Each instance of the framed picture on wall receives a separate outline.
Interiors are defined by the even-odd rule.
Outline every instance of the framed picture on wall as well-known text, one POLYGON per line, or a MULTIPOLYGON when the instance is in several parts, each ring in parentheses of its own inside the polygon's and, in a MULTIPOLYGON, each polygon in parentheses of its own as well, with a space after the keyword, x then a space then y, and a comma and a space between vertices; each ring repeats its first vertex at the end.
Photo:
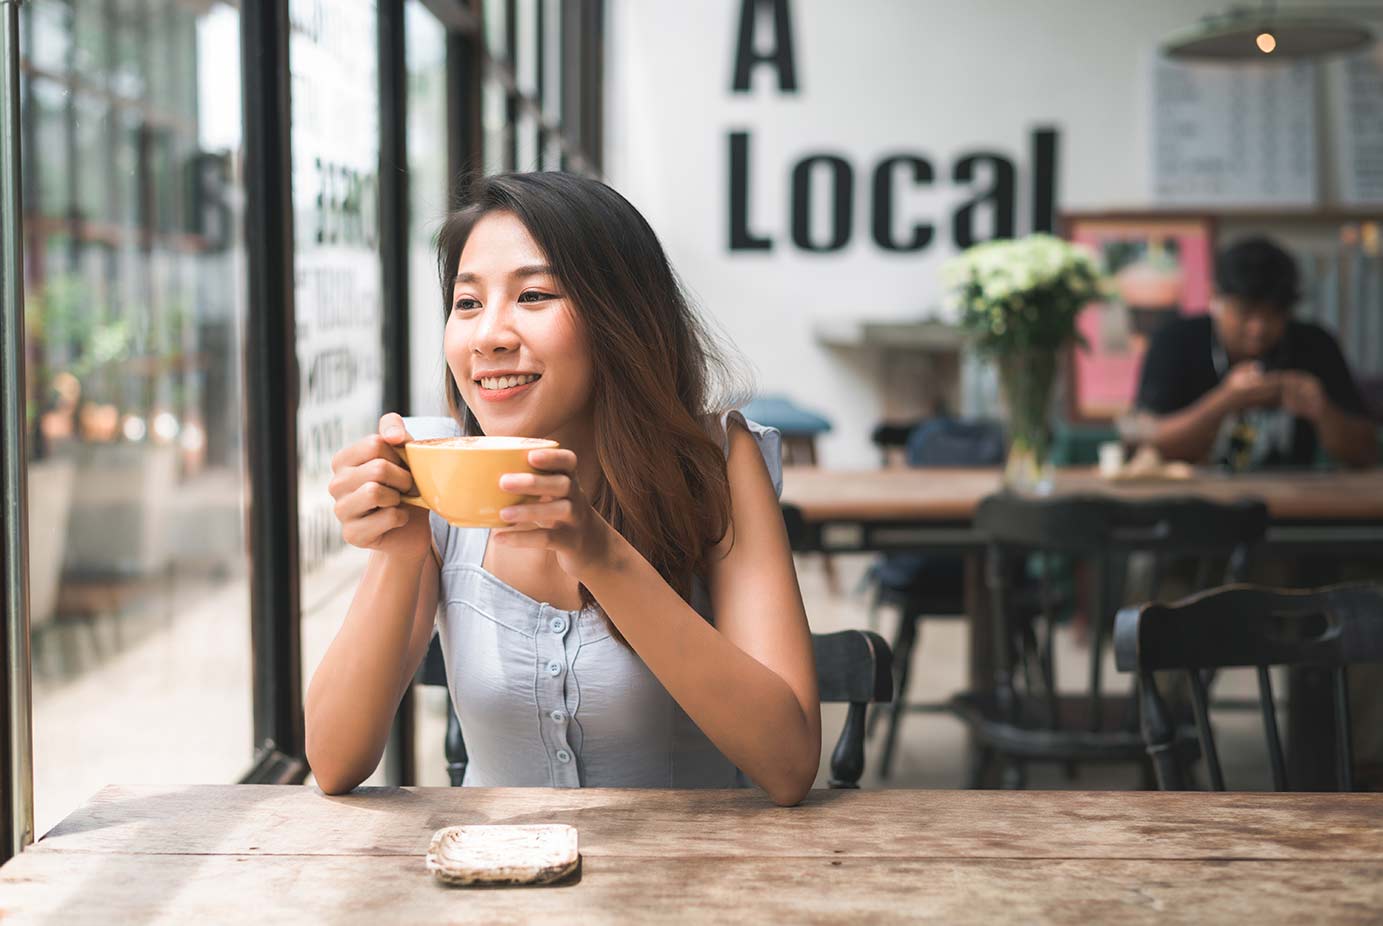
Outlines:
POLYGON ((1077 326, 1090 348, 1075 348, 1070 364, 1069 415, 1076 422, 1110 422, 1132 409, 1142 360, 1152 334, 1165 322, 1178 316, 1208 312, 1213 278, 1214 222, 1209 216, 1153 213, 1071 213, 1061 216, 1061 229, 1066 239, 1089 246, 1097 253, 1113 280, 1114 295, 1108 301, 1090 304, 1079 316, 1077 326))

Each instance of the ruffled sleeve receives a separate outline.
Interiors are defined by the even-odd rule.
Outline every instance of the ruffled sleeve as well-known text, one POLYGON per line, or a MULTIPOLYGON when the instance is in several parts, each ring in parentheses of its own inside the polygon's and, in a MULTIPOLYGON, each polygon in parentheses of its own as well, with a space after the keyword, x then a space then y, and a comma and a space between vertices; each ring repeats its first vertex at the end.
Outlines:
POLYGON ((729 448, 729 423, 732 418, 744 425, 754 438, 767 468, 777 497, 781 497, 782 487, 782 466, 781 435, 778 429, 765 426, 748 419, 738 410, 732 410, 721 415, 720 420, 723 448, 728 460, 729 448))

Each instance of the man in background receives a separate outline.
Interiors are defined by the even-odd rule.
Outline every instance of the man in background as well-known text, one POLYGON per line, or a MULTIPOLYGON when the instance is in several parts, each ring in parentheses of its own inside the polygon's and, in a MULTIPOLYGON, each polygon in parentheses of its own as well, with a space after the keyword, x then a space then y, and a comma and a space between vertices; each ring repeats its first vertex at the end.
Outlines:
MULTIPOLYGON (((1151 420, 1140 428, 1140 438, 1156 447, 1164 458, 1226 465, 1237 470, 1279 466, 1307 466, 1315 462, 1319 447, 1341 465, 1360 467, 1375 464, 1378 451, 1376 428, 1335 339, 1321 327, 1289 317, 1301 293, 1296 263, 1284 250, 1266 238, 1249 238, 1235 243, 1217 256, 1211 314, 1168 322, 1154 335, 1144 360, 1135 407, 1151 420)), ((1356 784, 1366 789, 1383 789, 1383 687, 1375 666, 1359 667, 1349 675, 1356 784)), ((1256 557, 1249 580, 1274 585, 1316 586, 1349 579, 1375 579, 1379 567, 1376 558, 1317 556, 1256 557)))
POLYGON ((1299 273, 1292 257, 1269 239, 1258 237, 1238 241, 1217 256, 1210 315, 1173 320, 1156 331, 1144 360, 1135 407, 1152 418, 1142 434, 1167 459, 1224 464, 1236 470, 1276 466, 1312 465, 1321 446, 1339 464, 1358 467, 1373 465, 1378 453, 1375 426, 1335 339, 1319 326, 1289 317, 1300 295, 1299 273))

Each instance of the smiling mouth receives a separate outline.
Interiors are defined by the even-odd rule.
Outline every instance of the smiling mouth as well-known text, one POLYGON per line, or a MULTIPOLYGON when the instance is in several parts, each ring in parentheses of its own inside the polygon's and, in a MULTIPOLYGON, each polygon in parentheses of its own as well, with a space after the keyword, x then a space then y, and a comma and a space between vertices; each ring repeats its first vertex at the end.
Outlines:
POLYGON ((485 377, 475 380, 482 390, 494 392, 508 390, 533 383, 541 378, 541 374, 523 374, 517 375, 494 377, 485 377))

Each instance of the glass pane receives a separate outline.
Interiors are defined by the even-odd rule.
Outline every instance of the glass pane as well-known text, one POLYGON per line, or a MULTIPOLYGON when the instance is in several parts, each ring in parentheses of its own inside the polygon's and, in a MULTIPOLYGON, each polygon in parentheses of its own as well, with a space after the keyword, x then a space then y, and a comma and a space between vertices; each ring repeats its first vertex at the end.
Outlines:
MULTIPOLYGON (((559 124, 561 116, 561 34, 562 12, 561 0, 540 0, 544 6, 543 15, 543 108, 549 124, 559 124)), ((554 162, 549 168, 556 169, 554 162)))
POLYGON ((516 80, 522 94, 529 97, 536 97, 538 90, 538 12, 539 0, 517 0, 516 8, 517 44, 516 80))
POLYGON ((293 26, 290 39, 297 355, 300 371, 298 429, 303 678, 309 680, 340 624, 369 554, 344 543, 328 489, 331 458, 339 449, 376 430, 381 410, 383 363, 380 300, 378 169, 379 149, 376 3, 370 2, 335 3, 330 0, 291 0, 288 13, 293 26))
POLYGON ((507 0, 483 0, 484 31, 486 48, 492 57, 507 60, 507 27, 506 12, 507 0))
POLYGON ((29 116, 25 123, 23 161, 26 199, 26 216, 57 217, 67 215, 73 185, 68 175, 68 166, 73 146, 67 142, 68 110, 72 98, 63 85, 55 81, 34 77, 26 82, 24 105, 29 116), (38 162, 38 151, 43 152, 42 163, 38 162))
POLYGON ((405 10, 408 98, 407 132, 409 181, 409 275, 412 415, 445 415, 443 384, 444 361, 440 350, 445 317, 436 269, 434 239, 448 208, 448 168, 446 30, 418 0, 409 0, 405 10))
POLYGON ((507 97, 502 84, 491 76, 486 77, 483 92, 483 153, 485 174, 492 174, 509 169, 508 158, 508 133, 513 129, 508 126, 506 109, 507 97))
POLYGON ((70 22, 71 8, 61 4, 51 3, 30 4, 23 12, 25 19, 21 40, 24 44, 24 50, 35 68, 54 73, 61 73, 67 66, 67 60, 73 41, 72 27, 70 22))
POLYGON ((539 162, 539 130, 537 121, 524 104, 520 107, 517 128, 517 161, 515 166, 517 170, 529 171, 541 169, 539 162))
POLYGON ((542 143, 542 170, 561 170, 561 149, 560 140, 554 132, 544 136, 542 143))
POLYGON ((27 4, 20 9, 33 63, 25 81, 25 222, 29 423, 29 544, 33 649, 36 824, 41 834, 107 782, 234 782, 253 762, 250 628, 244 492, 241 331, 246 304, 243 267, 239 13, 228 3, 181 4, 172 0, 109 3, 27 4), (139 62, 157 59, 160 68, 148 71, 139 62))

